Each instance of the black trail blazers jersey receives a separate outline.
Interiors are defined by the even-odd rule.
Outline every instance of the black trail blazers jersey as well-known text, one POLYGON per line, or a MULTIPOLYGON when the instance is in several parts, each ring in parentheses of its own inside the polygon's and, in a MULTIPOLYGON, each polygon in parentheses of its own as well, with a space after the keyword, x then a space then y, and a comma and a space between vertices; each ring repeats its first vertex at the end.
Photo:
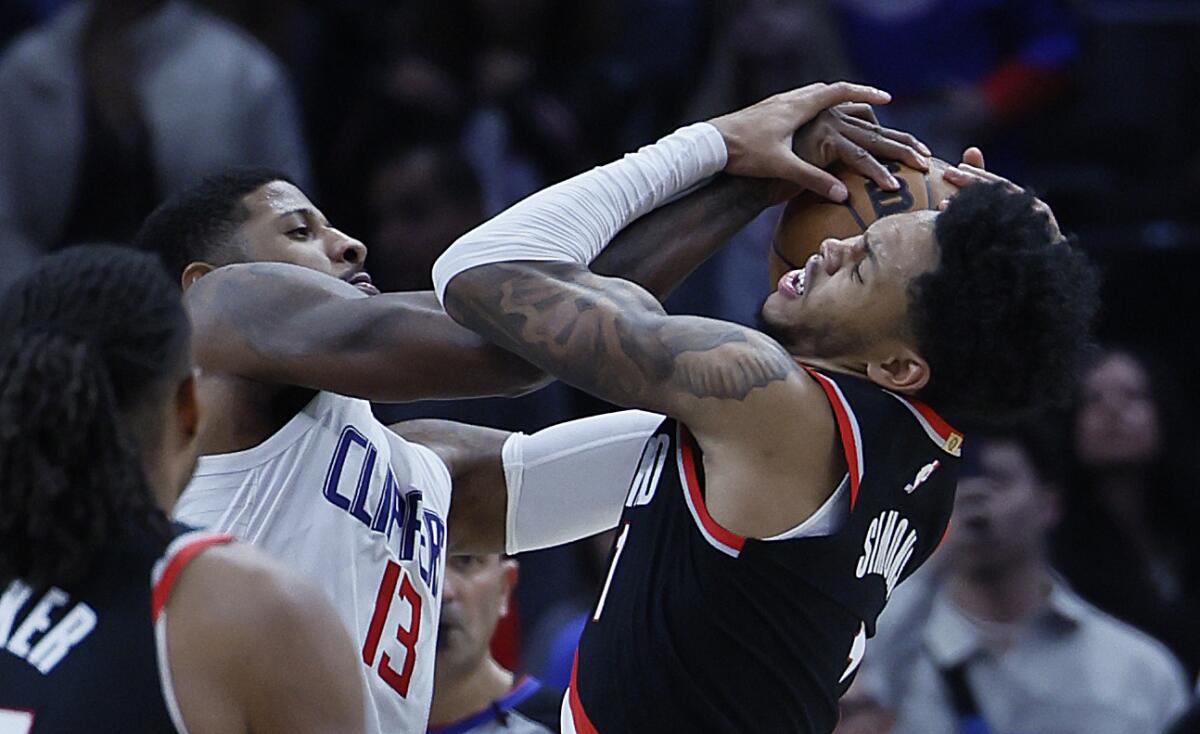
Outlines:
POLYGON ((232 540, 228 535, 205 533, 176 525, 177 536, 164 550, 163 543, 131 542, 105 553, 88 577, 69 592, 55 586, 34 589, 17 578, 0 581, 0 733, 119 732, 132 734, 182 731, 166 664, 164 605, 180 572, 203 548, 232 540))
POLYGON ((884 390, 862 379, 810 370, 831 401, 848 467, 849 514, 832 535, 775 540, 743 538, 721 527, 707 512, 704 496, 704 471, 699 448, 684 426, 668 418, 648 442, 628 496, 612 553, 608 578, 580 642, 564 714, 564 732, 612 734, 663 732, 762 732, 772 734, 830 732, 838 721, 837 701, 853 680, 878 616, 895 585, 927 559, 941 541, 951 515, 961 437, 926 406, 884 390))

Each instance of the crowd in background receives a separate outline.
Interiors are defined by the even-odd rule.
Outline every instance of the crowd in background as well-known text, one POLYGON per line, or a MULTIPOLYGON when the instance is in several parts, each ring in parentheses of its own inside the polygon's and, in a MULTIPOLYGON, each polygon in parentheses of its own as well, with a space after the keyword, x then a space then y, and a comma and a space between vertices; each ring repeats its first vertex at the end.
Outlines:
MULTIPOLYGON (((0 0, 0 285, 39 254, 79 242, 125 241, 163 197, 225 166, 255 164, 277 168, 307 190, 333 223, 369 245, 369 269, 381 290, 428 289, 431 261, 456 237, 536 189, 644 144, 678 127, 815 80, 849 78, 879 85, 895 95, 880 119, 918 134, 941 157, 955 162, 966 144, 981 145, 992 168, 1036 190, 1106 270, 1105 309, 1099 329, 1107 349, 1084 376, 1073 406, 1014 433, 981 438, 976 479, 988 487, 961 490, 977 516, 957 524, 937 564, 901 588, 872 642, 844 729, 914 731, 936 730, 923 716, 952 701, 947 717, 974 715, 954 692, 987 687, 986 699, 966 701, 1007 720, 1005 731, 1038 731, 1044 717, 1139 713, 1160 727, 1187 705, 1200 665, 1200 508, 1196 420, 1200 344, 1189 321, 1200 302, 1200 143, 1193 132, 1200 110, 1200 1, 1081 0, 486 0, 305 2, 301 0, 0 0), (1040 705, 1071 671, 1094 670, 1066 709, 1040 705), (1021 608, 996 604, 1031 586, 1053 588, 1021 608), (958 647, 923 645, 923 630, 936 629, 958 647)), ((575 641, 604 573, 604 539, 528 555, 493 649, 501 663, 565 685, 575 641)), ((751 323, 768 287, 765 256, 776 212, 768 211, 674 295, 670 308, 751 323)), ((388 419, 437 415, 526 431, 607 407, 560 384, 521 399, 377 407, 388 419)))

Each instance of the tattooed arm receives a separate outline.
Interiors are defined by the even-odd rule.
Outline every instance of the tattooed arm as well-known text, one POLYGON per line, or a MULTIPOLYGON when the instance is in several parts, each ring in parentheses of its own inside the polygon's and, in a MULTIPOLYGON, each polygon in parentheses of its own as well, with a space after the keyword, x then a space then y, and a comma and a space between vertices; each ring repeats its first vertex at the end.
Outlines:
POLYGON ((790 355, 772 339, 756 331, 732 323, 690 316, 669 316, 649 293, 629 281, 600 276, 576 264, 508 262, 477 267, 458 275, 449 284, 444 301, 448 312, 464 325, 572 385, 614 403, 673 415, 691 422, 705 419, 720 402, 742 402, 755 390, 786 380, 799 370, 790 355))

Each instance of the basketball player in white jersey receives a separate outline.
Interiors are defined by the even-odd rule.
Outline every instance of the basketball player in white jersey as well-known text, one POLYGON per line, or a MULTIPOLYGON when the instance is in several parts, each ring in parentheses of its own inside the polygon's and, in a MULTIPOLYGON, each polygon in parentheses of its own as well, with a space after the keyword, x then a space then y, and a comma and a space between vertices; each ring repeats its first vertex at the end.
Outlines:
MULTIPOLYGON (((215 415, 201 438, 203 457, 175 512, 178 519, 232 533, 285 560, 324 587, 356 640, 367 689, 368 729, 419 732, 427 720, 445 553, 518 551, 566 542, 614 525, 645 440, 660 418, 636 412, 577 421, 527 437, 462 426, 448 437, 440 426, 418 422, 402 428, 412 437, 426 433, 438 451, 407 441, 375 419, 365 399, 391 401, 519 393, 543 384, 541 373, 455 324, 441 311, 432 292, 378 295, 364 269, 366 247, 334 228, 295 186, 271 172, 249 171, 213 178, 160 207, 147 221, 138 239, 141 246, 158 251, 187 291, 202 402, 215 415)), ((803 98, 773 99, 737 114, 745 138, 737 142, 759 153, 745 173, 782 179, 839 199, 846 195, 840 183, 817 167, 842 160, 891 189, 896 184, 871 153, 924 165, 911 136, 883 129, 843 103, 884 103, 888 95, 869 88, 839 83, 803 98), (786 120, 788 135, 754 134, 758 121, 786 120), (792 131, 811 121, 796 137, 793 154, 792 131)), ((637 281, 661 296, 763 207, 793 191, 775 181, 724 178, 628 230, 592 266, 637 281)))

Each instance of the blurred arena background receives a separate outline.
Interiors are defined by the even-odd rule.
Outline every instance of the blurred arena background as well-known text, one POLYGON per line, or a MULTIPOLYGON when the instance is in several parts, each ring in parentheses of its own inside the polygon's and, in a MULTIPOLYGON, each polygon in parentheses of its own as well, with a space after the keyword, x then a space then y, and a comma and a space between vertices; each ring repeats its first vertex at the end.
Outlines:
MULTIPOLYGON (((896 96, 880 120, 916 133, 942 158, 956 162, 965 144, 981 145, 992 169, 1035 190, 1101 264, 1106 278, 1100 336, 1109 351, 1087 375, 1077 405, 1038 427, 1061 491, 1061 510, 1050 532, 1051 561, 1075 590, 1100 608, 1156 637, 1182 662, 1193 690, 1200 663, 1200 507, 1199 348, 1195 316, 1200 306, 1200 3, 1195 0, 469 0, 412 1, 192 0, 0 0, 0 287, 42 253, 78 243, 127 240, 161 198, 229 164, 265 164, 291 173, 339 228, 357 235, 370 247, 369 269, 381 290, 428 289, 430 263, 456 236, 548 183, 609 160, 678 126, 811 81, 846 78, 878 85, 896 96)), ((492 646, 501 663, 565 685, 573 645, 603 575, 605 541, 522 556, 516 596, 492 646)), ((671 300, 672 309, 751 323, 768 288, 766 252, 777 211, 764 213, 671 300)), ((409 417, 447 417, 527 431, 606 407, 559 384, 521 399, 376 407, 389 421, 409 417)), ((893 680, 918 654, 883 633, 869 648, 860 700, 885 709, 867 731, 883 731, 906 702, 893 680)), ((931 570, 923 598, 932 599, 942 571, 931 570)), ((904 614, 928 615, 916 602, 904 614)))

